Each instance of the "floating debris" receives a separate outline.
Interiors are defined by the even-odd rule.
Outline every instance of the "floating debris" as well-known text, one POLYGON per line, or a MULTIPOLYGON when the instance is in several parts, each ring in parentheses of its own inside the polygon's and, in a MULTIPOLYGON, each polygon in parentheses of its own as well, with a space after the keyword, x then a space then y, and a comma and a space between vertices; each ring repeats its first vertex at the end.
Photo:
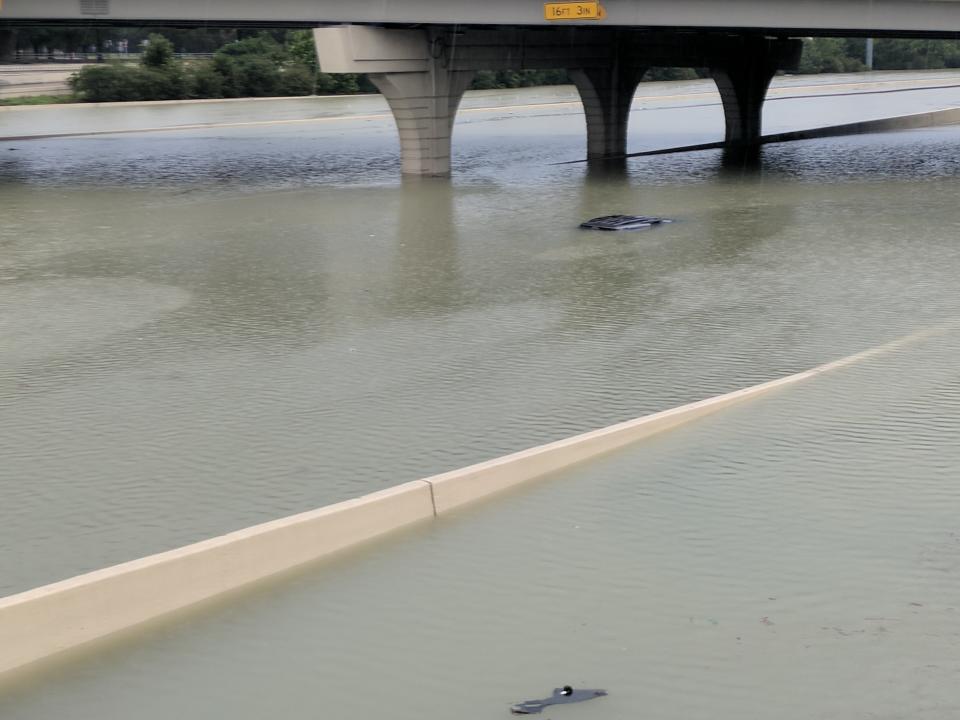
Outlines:
POLYGON ((554 689, 552 696, 544 699, 527 701, 515 704, 510 709, 512 714, 539 714, 547 707, 559 704, 577 703, 608 695, 605 690, 593 689, 578 690, 568 685, 561 688, 554 689))
POLYGON ((653 226, 672 222, 671 220, 650 216, 622 215, 608 215, 589 220, 581 224, 580 228, 610 231, 623 231, 647 229, 653 226))

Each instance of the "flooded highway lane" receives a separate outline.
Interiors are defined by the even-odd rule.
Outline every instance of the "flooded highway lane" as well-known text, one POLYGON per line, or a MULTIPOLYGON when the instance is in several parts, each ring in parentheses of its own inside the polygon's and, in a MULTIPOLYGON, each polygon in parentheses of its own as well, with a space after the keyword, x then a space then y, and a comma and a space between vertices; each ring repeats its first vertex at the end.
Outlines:
POLYGON ((550 118, 564 132, 545 134, 535 108, 519 117, 464 125, 458 138, 459 170, 454 181, 399 181, 387 133, 355 131, 351 141, 266 128, 18 143, 5 167, 0 293, 4 456, 0 590, 10 592, 777 376, 853 352, 952 311, 955 161, 953 128, 767 147, 762 173, 746 176, 721 169, 719 152, 634 160, 620 177, 548 162, 581 146, 580 117, 550 118), (621 211, 656 213, 680 221, 648 233, 608 236, 578 230, 585 218, 621 211), (338 156, 321 152, 330 142, 345 145, 338 156))
MULTIPOLYGON (((541 107, 548 91, 530 90, 537 107, 464 114, 457 130, 453 181, 401 181, 391 119, 253 126, 3 143, 0 166, 0 595, 811 367, 960 315, 957 127, 769 146, 757 173, 723 168, 719 151, 631 160, 620 175, 555 164, 583 154, 583 118, 571 107, 541 107), (580 221, 617 211, 659 215, 677 222, 637 234, 581 232, 580 221)), ((762 695, 765 707, 813 695, 823 716, 867 717, 888 707, 930 718, 951 702, 955 663, 955 471, 957 334, 950 335, 674 434, 428 528, 408 533, 191 622, 60 669, 55 677, 0 690, 0 717, 259 717, 271 706, 294 716, 321 708, 333 715, 383 714, 387 694, 391 717, 486 716, 564 682, 612 690, 589 709, 598 716, 744 717, 762 695), (424 661, 414 680, 402 659, 412 654, 424 661), (479 677, 488 678, 489 696, 475 702, 479 677), (875 683, 854 671, 873 667, 875 683)), ((720 108, 692 99, 634 113, 631 149, 718 139, 720 108)), ((860 98, 783 100, 768 104, 767 130, 792 120, 787 103, 821 103, 808 119, 846 122, 860 98)), ((954 89, 870 96, 908 113, 947 103, 954 89)))
POLYGON ((563 681, 583 687, 603 685, 611 694, 585 708, 554 709, 555 716, 738 719, 759 705, 776 705, 784 718, 893 716, 949 719, 960 704, 955 683, 960 639, 956 477, 960 396, 955 360, 960 332, 935 336, 722 413, 474 507, 140 633, 0 688, 0 712, 16 720, 66 715, 81 717, 203 717, 215 712, 252 720, 270 711, 288 715, 431 717, 449 713, 472 720, 506 715, 510 701, 563 681))

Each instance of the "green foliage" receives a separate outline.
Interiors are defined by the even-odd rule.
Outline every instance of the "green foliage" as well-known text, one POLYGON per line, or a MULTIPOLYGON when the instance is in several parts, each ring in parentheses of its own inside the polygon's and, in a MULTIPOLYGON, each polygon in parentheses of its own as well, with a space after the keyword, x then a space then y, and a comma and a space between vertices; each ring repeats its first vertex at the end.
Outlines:
POLYGON ((237 95, 241 97, 266 97, 280 95, 281 79, 281 69, 276 63, 267 57, 249 55, 231 59, 235 66, 233 77, 235 78, 237 95))
POLYGON ((0 106, 48 105, 49 104, 59 104, 75 102, 75 97, 72 95, 39 95, 33 96, 19 97, 0 99, 0 106))
POLYGON ((496 89, 498 86, 496 72, 487 70, 482 71, 478 71, 475 75, 471 85, 471 89, 478 90, 496 89))
POLYGON ((85 66, 68 80, 72 89, 86 102, 130 101, 143 99, 140 84, 138 80, 139 68, 111 65, 85 66))
POLYGON ((286 41, 287 51, 290 59, 294 62, 309 68, 316 74, 319 70, 319 65, 316 52, 316 47, 312 31, 306 30, 300 31, 292 31, 287 34, 286 41))
POLYGON ((211 63, 212 70, 220 79, 220 85, 222 97, 233 98, 239 96, 239 81, 236 64, 233 59, 226 55, 217 53, 214 57, 211 63))
POLYGON ((104 102, 150 100, 172 100, 186 97, 187 84, 181 66, 176 65, 161 69, 142 66, 114 65, 104 64, 87 66, 70 78, 70 85, 80 98, 88 102, 104 102))
POLYGON ((172 100, 185 99, 187 95, 187 83, 182 63, 176 63, 168 67, 160 68, 143 67, 135 69, 139 70, 141 92, 144 100, 172 100))
POLYGON ((216 69, 213 61, 202 61, 185 65, 185 78, 188 98, 224 98, 224 77, 216 69))
POLYGON ((936 69, 960 67, 960 41, 950 40, 922 40, 884 39, 875 41, 875 69, 936 69))
MULTIPOLYGON (((917 69, 936 69, 960 67, 960 41, 949 40, 899 39, 875 39, 874 48, 874 68, 878 70, 917 69)), ((865 40, 854 38, 807 38, 804 43, 804 50, 799 71, 803 73, 848 72, 858 72, 865 69, 865 40)))
POLYGON ((173 100, 187 97, 188 80, 185 74, 183 64, 175 59, 173 44, 160 34, 152 34, 149 38, 149 43, 141 59, 141 65, 107 64, 87 66, 70 78, 70 86, 81 98, 89 102, 134 101, 139 100, 173 100))
POLYGON ((701 76, 697 69, 691 68, 663 67, 653 67, 648 69, 644 76, 644 81, 665 81, 694 80, 701 76))
POLYGON ((804 47, 799 70, 800 74, 858 72, 864 70, 865 41, 861 39, 823 38, 811 38, 804 41, 804 47))
POLYGON ((566 70, 553 70, 541 71, 535 70, 513 71, 488 71, 477 71, 470 89, 482 90, 487 89, 497 89, 566 84, 570 82, 566 70))
POLYGON ((188 81, 183 64, 175 59, 172 44, 160 35, 151 35, 151 41, 143 55, 139 66, 119 64, 103 64, 86 66, 69 79, 70 84, 75 93, 84 100, 90 102, 132 101, 143 100, 174 100, 188 97, 188 81))
MULTIPOLYGON (((32 26, 7 32, 9 42, 26 51, 88 52, 93 47, 108 49, 119 40, 127 40, 133 53, 147 39, 141 67, 120 66, 83 69, 72 82, 78 95, 90 101, 281 95, 303 95, 314 91, 326 94, 377 92, 366 76, 353 74, 327 74, 319 72, 312 30, 277 30, 265 31, 210 28, 180 29, 119 28, 32 26), (216 52, 213 61, 185 62, 176 59, 176 52, 216 52)), ((960 68, 960 40, 876 39, 874 55, 876 70, 960 68)), ((805 42, 800 73, 853 72, 864 70, 865 39, 808 38, 805 42)), ((569 83, 566 71, 478 71, 472 86, 476 89, 496 89, 569 83)), ((645 80, 679 80, 705 76, 702 71, 679 68, 651 68, 645 80)))
POLYGON ((319 73, 317 79, 316 90, 318 94, 356 94, 361 92, 360 81, 361 83, 361 76, 354 74, 335 74, 319 73))
POLYGON ((305 57, 304 47, 299 48, 297 57, 293 57, 288 48, 281 44, 270 34, 263 33, 224 45, 215 55, 212 67, 222 78, 222 95, 229 97, 260 97, 284 95, 311 95, 316 89, 316 74, 310 65, 308 56, 306 63, 300 60, 305 57))
MULTIPOLYGON (((101 64, 84 68, 71 79, 71 86, 80 98, 90 102, 291 95, 330 94, 351 94, 377 91, 366 76, 354 74, 329 74, 320 72, 311 30, 282 31, 174 30, 146 35, 146 31, 78 28, 29 28, 17 33, 17 45, 49 48, 82 49, 111 36, 134 39, 145 35, 148 40, 139 67, 125 64, 101 64), (217 48, 212 60, 185 62, 176 58, 176 48, 182 45, 191 50, 217 48)), ((960 41, 876 39, 875 46, 875 69, 932 69, 960 67, 960 41)), ((800 73, 856 72, 864 69, 865 40, 850 38, 808 38, 804 43, 800 73)), ((570 83, 565 70, 478 71, 471 87, 475 89, 499 89, 570 83)), ((651 68, 645 80, 685 80, 706 76, 702 70, 679 68, 651 68)))
POLYGON ((222 77, 223 97, 266 97, 280 94, 281 79, 279 66, 267 58, 249 54, 233 55, 218 52, 213 59, 213 69, 222 77))
POLYGON ((281 94, 285 96, 308 96, 315 94, 317 82, 317 73, 308 66, 300 64, 292 64, 286 66, 282 69, 280 86, 281 94))
POLYGON ((286 48, 278 42, 268 33, 263 33, 227 44, 218 50, 216 54, 237 58, 262 58, 278 64, 287 61, 289 57, 286 48))
POLYGON ((167 38, 162 35, 154 33, 149 36, 147 45, 144 50, 141 61, 144 67, 160 70, 166 69, 174 64, 174 46, 167 38))

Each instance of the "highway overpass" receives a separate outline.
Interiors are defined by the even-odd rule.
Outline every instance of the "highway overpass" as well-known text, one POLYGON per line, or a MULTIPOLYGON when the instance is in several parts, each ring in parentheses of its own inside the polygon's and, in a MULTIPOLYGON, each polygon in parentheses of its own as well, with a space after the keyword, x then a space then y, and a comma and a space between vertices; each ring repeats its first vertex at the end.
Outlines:
POLYGON ((645 71, 654 65, 707 68, 716 81, 724 107, 727 148, 738 152, 755 148, 761 135, 762 108, 768 84, 777 71, 796 69, 802 46, 796 38, 808 35, 921 36, 960 37, 960 0, 585 0, 581 2, 546 2, 535 0, 184 0, 0 0, 0 28, 32 24, 200 26, 314 26, 322 71, 366 73, 389 101, 399 129, 404 174, 440 176, 449 174, 453 123, 461 97, 476 71, 491 69, 568 69, 585 105, 589 160, 620 158, 626 153, 626 132, 632 97, 645 71))
MULTIPOLYGON (((5 23, 40 23, 63 22, 182 25, 313 25, 325 23, 416 24, 449 24, 531 26, 549 24, 541 0, 290 0, 48 0, 3 0, 0 18, 5 23)), ((811 34, 926 35, 942 36, 960 34, 960 3, 956 0, 602 0, 607 15, 601 22, 606 26, 637 27, 730 29, 807 35, 811 34)))

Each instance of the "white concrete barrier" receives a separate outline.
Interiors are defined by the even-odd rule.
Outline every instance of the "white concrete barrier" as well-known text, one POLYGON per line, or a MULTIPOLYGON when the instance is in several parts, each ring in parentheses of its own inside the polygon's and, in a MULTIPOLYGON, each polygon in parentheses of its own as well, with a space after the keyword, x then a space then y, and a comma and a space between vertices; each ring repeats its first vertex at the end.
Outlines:
MULTIPOLYGON (((796 141, 878 133, 946 126, 960 124, 960 108, 948 108, 879 119, 860 121, 803 130, 788 131, 761 136, 760 145, 783 143, 796 141)), ((725 148, 725 141, 703 143, 630 153, 622 157, 630 158, 719 149, 725 148)), ((560 165, 584 163, 588 160, 578 160, 554 163, 560 165)))
POLYGON ((0 600, 0 674, 238 588, 410 524, 434 517, 429 485, 419 480, 373 494, 260 525, 167 552, 128 562, 5 598, 0 600))
POLYGON ((793 141, 857 135, 952 125, 960 123, 960 107, 914 113, 893 117, 861 121, 818 128, 778 133, 762 137, 762 144, 769 144, 793 141))
POLYGON ((953 321, 908 335, 883 345, 796 374, 611 426, 444 474, 424 479, 432 486, 436 511, 440 514, 510 487, 587 460, 736 404, 808 379, 820 374, 845 367, 912 342, 953 329, 958 325, 953 321))
POLYGON ((951 322, 804 372, 584 434, 312 511, 262 524, 188 546, 122 564, 0 599, 0 674, 8 672, 345 549, 542 476, 758 396, 851 364, 957 326, 951 322))

